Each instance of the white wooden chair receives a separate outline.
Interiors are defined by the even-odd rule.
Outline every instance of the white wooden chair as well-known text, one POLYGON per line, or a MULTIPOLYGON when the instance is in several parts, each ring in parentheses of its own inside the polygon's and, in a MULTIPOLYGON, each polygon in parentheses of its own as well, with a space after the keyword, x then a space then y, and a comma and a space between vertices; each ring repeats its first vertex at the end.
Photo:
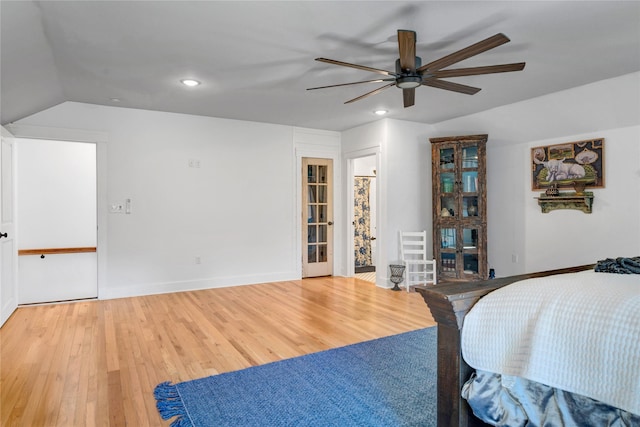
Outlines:
POLYGON ((437 284, 437 275, 435 259, 427 259, 427 242, 426 231, 412 232, 404 231, 400 231, 400 249, 402 262, 405 266, 405 285, 408 293, 412 285, 437 284))

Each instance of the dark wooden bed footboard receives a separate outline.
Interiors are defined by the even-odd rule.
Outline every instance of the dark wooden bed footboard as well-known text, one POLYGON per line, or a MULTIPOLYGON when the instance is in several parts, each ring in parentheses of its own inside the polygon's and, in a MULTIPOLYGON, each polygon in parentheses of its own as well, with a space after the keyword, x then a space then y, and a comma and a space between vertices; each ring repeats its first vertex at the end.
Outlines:
POLYGON ((437 403, 438 427, 459 427, 482 426, 487 425, 474 417, 467 403, 461 396, 461 389, 463 385, 471 375, 472 369, 462 359, 461 350, 460 333, 465 315, 480 298, 492 291, 515 282, 531 278, 582 271, 595 268, 593 264, 514 276, 483 281, 469 282, 452 282, 429 286, 416 286, 415 288, 423 297, 434 319, 438 324, 438 356, 437 403))

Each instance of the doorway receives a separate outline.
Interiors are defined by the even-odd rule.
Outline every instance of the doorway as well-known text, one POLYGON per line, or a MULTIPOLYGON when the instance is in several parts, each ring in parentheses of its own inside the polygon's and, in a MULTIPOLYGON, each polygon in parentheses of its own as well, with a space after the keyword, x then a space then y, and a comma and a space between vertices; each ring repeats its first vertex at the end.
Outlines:
POLYGON ((18 238, 18 266, 19 304, 27 304, 93 298, 98 297, 97 252, 97 144, 93 143, 29 139, 17 139, 17 189, 16 193, 18 238))
POLYGON ((376 155, 353 159, 353 203, 354 249, 354 271, 357 277, 370 281, 375 282, 377 251, 376 237, 377 233, 377 202, 376 155))
POLYGON ((302 158, 302 165, 302 261, 302 278, 328 276, 333 274, 333 163, 332 159, 310 158, 302 158))

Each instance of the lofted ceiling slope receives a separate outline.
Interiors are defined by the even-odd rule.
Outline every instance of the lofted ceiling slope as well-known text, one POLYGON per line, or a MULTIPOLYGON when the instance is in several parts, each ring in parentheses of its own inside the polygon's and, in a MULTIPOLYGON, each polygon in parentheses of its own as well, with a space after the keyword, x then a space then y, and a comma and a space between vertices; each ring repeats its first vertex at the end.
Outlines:
POLYGON ((379 119, 372 112, 380 108, 388 110, 390 118, 426 123, 435 123, 640 70, 640 1, 426 1, 422 2, 370 1, 0 1, 0 6, 1 123, 7 124, 63 102, 68 101, 272 123, 339 131, 379 119), (322 57, 393 71, 398 54, 397 29, 409 29, 417 32, 417 54, 425 64, 498 33, 505 33, 512 41, 456 64, 456 68, 526 61, 526 68, 519 72, 450 78, 454 82, 483 88, 472 96, 424 86, 416 88, 415 106, 403 109, 402 91, 395 87, 352 104, 342 103, 376 88, 376 83, 311 91, 306 88, 379 78, 375 73, 313 61, 322 57), (178 82, 184 78, 193 78, 203 83, 197 88, 186 88, 178 82))

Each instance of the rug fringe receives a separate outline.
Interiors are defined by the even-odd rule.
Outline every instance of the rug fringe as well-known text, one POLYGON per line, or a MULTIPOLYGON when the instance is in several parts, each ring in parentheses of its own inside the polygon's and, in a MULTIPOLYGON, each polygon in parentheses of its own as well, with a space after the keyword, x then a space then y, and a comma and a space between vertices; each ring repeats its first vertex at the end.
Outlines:
POLYGON ((192 425, 187 416, 186 409, 181 398, 176 385, 173 385, 169 382, 164 382, 158 385, 157 385, 154 391, 154 396, 156 400, 156 406, 163 420, 167 420, 173 417, 178 417, 171 423, 170 427, 191 427, 192 425))

